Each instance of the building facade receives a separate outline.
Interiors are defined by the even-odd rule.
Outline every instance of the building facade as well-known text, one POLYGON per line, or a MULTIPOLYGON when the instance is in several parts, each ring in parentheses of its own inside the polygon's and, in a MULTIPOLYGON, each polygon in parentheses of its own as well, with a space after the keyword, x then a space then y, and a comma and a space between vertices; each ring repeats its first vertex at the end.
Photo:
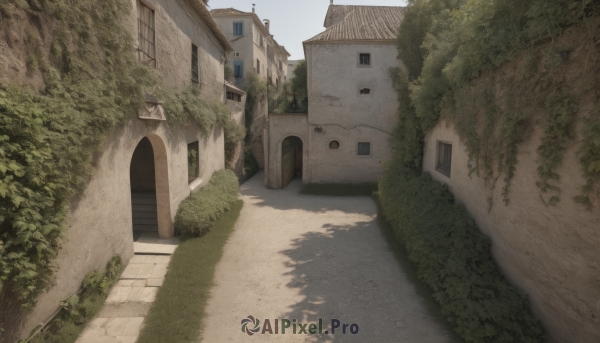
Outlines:
MULTIPOLYGON (((55 262, 57 268, 55 286, 40 296, 36 306, 28 315, 22 329, 23 335, 27 335, 35 326, 46 321, 59 306, 60 302, 78 291, 86 273, 95 270, 103 270, 110 259, 118 253, 125 264, 134 254, 134 229, 146 234, 168 238, 174 235, 174 220, 179 204, 193 192, 207 184, 214 171, 225 169, 224 134, 222 128, 216 128, 208 135, 203 134, 197 125, 191 121, 184 125, 176 125, 168 123, 158 99, 147 96, 147 110, 141 112, 139 116, 112 130, 102 145, 90 182, 81 197, 72 201, 68 215, 69 228, 65 234, 66 238, 55 262), (146 196, 149 203, 135 203, 142 196, 146 196)), ((235 106, 245 100, 245 92, 226 85, 224 79, 224 62, 228 53, 233 49, 201 0, 132 0, 133 9, 128 24, 135 42, 134 51, 138 59, 153 69, 161 83, 179 92, 189 87, 200 87, 200 96, 207 102, 218 102, 229 105, 233 116, 243 122, 243 104, 235 111, 235 106), (227 98, 228 92, 234 92, 241 97, 232 104, 227 98)))
MULTIPOLYGON (((265 79, 269 82, 269 87, 275 87, 275 91, 288 80, 287 65, 287 60, 290 55, 285 48, 277 43, 270 31, 270 22, 267 18, 262 22, 253 9, 250 13, 231 8, 213 9, 211 13, 231 44, 234 49, 229 55, 228 59, 233 70, 236 85, 242 90, 246 90, 248 72, 253 71, 257 73, 260 78, 265 79)), ((255 100, 252 110, 253 121, 249 133, 251 137, 250 145, 257 160, 260 168, 264 168, 264 149, 263 134, 268 118, 268 111, 267 96, 255 100)))
POLYGON ((395 124, 398 105, 396 92, 389 74, 389 67, 397 67, 402 63, 397 60, 396 35, 404 15, 404 7, 362 6, 330 5, 326 16, 324 32, 304 42, 308 79, 308 113, 303 115, 271 114, 269 122, 267 187, 282 188, 289 182, 290 174, 287 170, 301 170, 303 183, 351 183, 376 182, 383 171, 382 162, 390 158, 389 137, 395 124), (302 158, 289 158, 286 147, 290 136, 296 137, 297 153, 303 152, 302 158), (292 168, 287 165, 291 161, 302 161, 302 167, 292 168))

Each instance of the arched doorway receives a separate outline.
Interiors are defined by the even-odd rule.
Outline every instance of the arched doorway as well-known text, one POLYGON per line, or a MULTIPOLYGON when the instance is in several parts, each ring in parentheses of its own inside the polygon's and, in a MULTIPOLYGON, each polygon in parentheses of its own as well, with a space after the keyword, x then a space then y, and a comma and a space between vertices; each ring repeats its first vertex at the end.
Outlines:
POLYGON ((132 211, 132 227, 134 234, 134 238, 144 233, 158 234, 161 238, 168 238, 173 237, 174 233, 170 209, 170 203, 166 149, 160 137, 150 135, 139 142, 133 154, 130 167, 130 176, 132 211))
POLYGON ((285 139, 282 144, 282 188, 284 188, 296 177, 302 177, 303 159, 303 144, 301 139, 294 136, 290 136, 285 139))

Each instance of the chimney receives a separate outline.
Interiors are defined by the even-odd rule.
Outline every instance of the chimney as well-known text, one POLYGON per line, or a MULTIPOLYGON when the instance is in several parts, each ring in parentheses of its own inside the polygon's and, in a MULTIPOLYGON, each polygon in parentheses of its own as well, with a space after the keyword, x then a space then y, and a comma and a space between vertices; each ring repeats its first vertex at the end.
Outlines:
POLYGON ((268 19, 264 19, 264 24, 268 32, 269 30, 270 32, 270 20, 268 19))
POLYGON ((252 6, 253 4, 252 13, 255 13, 255 5, 253 2, 252 6))
POLYGON ((333 5, 333 0, 330 0, 330 5, 333 5))

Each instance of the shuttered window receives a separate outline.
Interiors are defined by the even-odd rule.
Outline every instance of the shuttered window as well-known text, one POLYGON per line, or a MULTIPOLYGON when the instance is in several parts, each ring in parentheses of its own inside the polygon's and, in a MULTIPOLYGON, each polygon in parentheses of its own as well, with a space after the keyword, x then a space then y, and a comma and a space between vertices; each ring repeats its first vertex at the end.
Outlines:
POLYGON ((447 143, 438 142, 437 149, 437 155, 436 170, 449 178, 451 174, 452 149, 452 145, 447 143))
POLYGON ((233 64, 234 72, 234 76, 237 78, 243 78, 244 73, 243 66, 243 62, 241 61, 234 61, 233 64))
POLYGON ((140 1, 138 0, 137 4, 138 16, 138 47, 137 56, 139 61, 156 69, 155 28, 155 20, 154 11, 140 1))
POLYGON ((234 35, 243 35, 243 22, 235 22, 234 24, 233 22, 234 35))

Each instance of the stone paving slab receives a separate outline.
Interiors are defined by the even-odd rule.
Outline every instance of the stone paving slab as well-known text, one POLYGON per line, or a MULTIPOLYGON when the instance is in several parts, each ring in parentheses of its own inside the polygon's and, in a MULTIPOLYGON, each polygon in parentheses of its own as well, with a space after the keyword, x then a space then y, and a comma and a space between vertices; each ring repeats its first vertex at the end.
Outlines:
POLYGON ((158 289, 163 283, 171 259, 171 255, 155 255, 156 252, 168 252, 173 253, 179 243, 179 239, 172 239, 162 242, 151 236, 144 238, 144 233, 141 238, 144 242, 144 246, 147 251, 153 252, 153 254, 147 255, 137 253, 130 260, 120 278, 110 292, 103 307, 98 314, 86 327, 75 343, 135 343, 143 325, 143 321, 149 310, 150 306, 155 300, 158 289))

